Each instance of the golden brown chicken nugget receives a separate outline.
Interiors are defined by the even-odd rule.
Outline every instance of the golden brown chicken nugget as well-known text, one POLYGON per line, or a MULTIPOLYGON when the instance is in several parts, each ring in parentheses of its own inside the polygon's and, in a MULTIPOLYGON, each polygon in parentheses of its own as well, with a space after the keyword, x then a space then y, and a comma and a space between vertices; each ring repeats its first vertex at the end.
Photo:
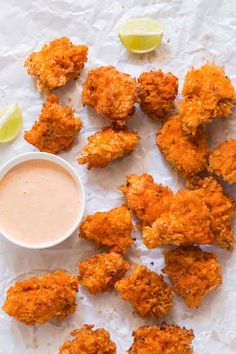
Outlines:
POLYGON ((120 190, 124 193, 126 200, 128 208, 137 216, 140 222, 140 226, 150 225, 165 211, 169 204, 168 198, 172 196, 173 192, 167 187, 154 183, 153 177, 147 174, 140 175, 142 176, 131 175, 127 177, 127 184, 120 187, 120 190))
POLYGON ((8 315, 13 317, 17 321, 21 322, 27 325, 43 324, 46 322, 56 318, 61 321, 70 314, 74 313, 76 308, 75 299, 78 288, 78 279, 74 276, 61 271, 58 271, 53 273, 43 275, 37 278, 32 278, 24 281, 18 282, 13 286, 9 288, 6 295, 6 299, 3 305, 3 309, 8 315))
POLYGON ((225 181, 229 183, 236 183, 236 140, 232 139, 224 142, 216 147, 211 153, 209 159, 209 172, 213 173, 218 176, 222 178, 225 181))
POLYGON ((95 214, 87 216, 80 226, 79 236, 82 238, 95 241, 98 248, 105 246, 109 248, 112 252, 122 253, 127 251, 129 247, 133 244, 134 240, 132 239, 131 234, 135 229, 132 223, 132 217, 131 213, 126 206, 122 205, 106 212, 96 212, 95 214))
POLYGON ((81 164, 87 164, 87 169, 96 168, 102 168, 106 166, 113 161, 119 158, 132 153, 134 149, 138 143, 140 138, 138 134, 135 132, 127 129, 117 130, 110 127, 107 127, 102 129, 95 134, 89 137, 87 145, 83 148, 82 152, 83 156, 77 160, 81 164))
POLYGON ((141 316, 147 316, 158 317, 162 315, 167 313, 171 308, 173 306, 172 301, 172 294, 170 286, 163 280, 163 276, 156 273, 147 268, 146 266, 141 265, 139 266, 135 266, 133 271, 131 275, 126 278, 122 279, 116 283, 115 288, 120 294, 123 299, 130 302, 136 312, 141 316))
POLYGON ((36 78, 39 91, 45 90, 46 91, 50 91, 66 84, 70 80, 78 78, 87 60, 87 54, 88 50, 87 46, 81 45, 73 45, 67 37, 61 37, 61 38, 54 40, 47 44, 38 52, 32 52, 26 60, 24 66, 27 68, 28 74, 32 75, 36 78))
POLYGON ((25 131, 24 136, 25 140, 29 143, 33 145, 41 151, 55 154, 63 150, 71 149, 74 140, 80 131, 82 127, 82 121, 78 118, 76 119, 71 108, 67 106, 63 107, 60 103, 58 98, 54 95, 50 95, 47 99, 42 108, 39 118, 34 124, 30 131, 25 131))
POLYGON ((210 177, 201 181, 195 190, 179 190, 176 195, 169 199, 169 209, 162 213, 154 223, 150 226, 144 227, 142 231, 145 245, 149 248, 157 247, 168 244, 181 245, 204 244, 210 244, 214 243, 223 248, 232 250, 233 238, 232 225, 231 227, 232 218, 236 211, 235 207, 235 203, 233 199, 225 194, 221 185, 215 179, 210 177))
POLYGON ((178 92, 178 78, 171 73, 170 72, 166 74, 160 70, 156 71, 145 72, 140 75, 138 79, 138 96, 140 100, 140 106, 143 112, 149 116, 154 119, 162 118, 173 111, 175 109, 174 102, 178 92))
POLYGON ((102 66, 89 71, 87 78, 83 85, 82 98, 83 104, 94 108, 98 114, 105 118, 115 125, 120 126, 124 125, 129 118, 133 115, 135 109, 134 105, 137 100, 137 85, 136 80, 129 75, 118 71, 115 67, 109 66, 102 66))
POLYGON ((197 69, 192 68, 187 74, 185 78, 182 94, 184 98, 179 104, 179 108, 182 114, 183 127, 186 132, 194 135, 197 131, 197 127, 205 123, 209 123, 213 119, 219 117, 226 117, 232 113, 233 108, 236 103, 236 92, 229 78, 225 73, 224 68, 216 66, 214 63, 208 63, 197 69))
POLYGON ((163 271, 169 278, 172 284, 172 288, 177 295, 181 296, 189 307, 199 307, 203 298, 210 292, 214 290, 222 284, 221 267, 217 260, 216 254, 202 251, 199 247, 188 246, 186 247, 180 247, 174 250, 164 252, 165 261, 166 265, 163 271))
POLYGON ((113 252, 109 253, 102 253, 95 256, 87 259, 81 262, 79 266, 79 272, 80 270, 79 279, 79 283, 86 287, 91 295, 95 295, 101 292, 106 291, 112 291, 116 282, 121 279, 130 268, 130 264, 120 255, 116 253, 113 252))
POLYGON ((193 350, 191 345, 194 338, 193 331, 173 325, 162 324, 160 327, 155 325, 153 326, 144 326, 140 327, 133 332, 134 342, 131 347, 128 351, 129 354, 174 354, 192 354, 193 350))
POLYGON ((111 339, 109 334, 104 328, 100 328, 93 330, 94 325, 85 325, 81 328, 73 331, 71 334, 74 338, 73 340, 65 342, 61 347, 58 354, 116 354, 116 347, 115 343, 111 339))
POLYGON ((176 116, 170 118, 163 126, 158 134, 157 133, 156 143, 160 150, 167 160, 174 166, 178 173, 182 174, 187 180, 192 179, 201 172, 206 170, 207 168, 209 149, 207 143, 207 137, 205 132, 200 128, 195 136, 188 135, 183 131, 181 116, 176 116))
POLYGON ((234 240, 232 226, 232 219, 236 212, 236 203, 233 198, 225 193, 223 188, 221 184, 216 181, 213 177, 209 177, 200 181, 198 186, 196 186, 196 192, 205 202, 211 214, 211 228, 214 234, 214 242, 219 246, 228 250, 232 250, 234 240))

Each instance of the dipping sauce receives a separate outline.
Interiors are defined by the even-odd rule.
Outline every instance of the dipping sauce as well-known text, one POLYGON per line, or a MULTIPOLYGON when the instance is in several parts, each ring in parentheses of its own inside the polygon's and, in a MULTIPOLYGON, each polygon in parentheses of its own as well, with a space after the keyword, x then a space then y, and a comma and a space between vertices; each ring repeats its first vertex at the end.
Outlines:
POLYGON ((37 159, 39 160, 28 160, 17 165, 7 172, 0 182, 0 230, 8 235, 10 239, 29 245, 38 245, 51 242, 61 238, 73 228, 77 221, 80 208, 80 189, 78 184, 71 174, 63 167, 51 161, 37 159))

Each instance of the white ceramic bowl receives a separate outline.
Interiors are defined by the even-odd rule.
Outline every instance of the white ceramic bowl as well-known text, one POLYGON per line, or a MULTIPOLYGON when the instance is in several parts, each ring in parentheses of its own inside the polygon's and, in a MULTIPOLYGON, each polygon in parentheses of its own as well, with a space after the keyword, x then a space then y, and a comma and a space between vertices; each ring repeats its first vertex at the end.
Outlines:
POLYGON ((0 224, 0 234, 8 240, 16 245, 26 248, 31 249, 40 249, 49 248, 59 244, 69 238, 73 232, 77 229, 82 219, 84 213, 85 203, 85 192, 83 184, 77 172, 68 162, 61 158, 55 155, 47 153, 41 152, 32 152, 30 153, 25 153, 17 156, 13 158, 1 166, 0 171, 0 180, 4 177, 6 173, 12 169, 15 166, 23 162, 30 160, 48 160, 53 162, 67 170, 77 183, 80 190, 80 210, 78 214, 77 218, 74 223, 71 227, 69 231, 61 237, 53 241, 37 244, 27 244, 19 241, 15 239, 11 235, 7 234, 5 230, 2 230, 0 224))

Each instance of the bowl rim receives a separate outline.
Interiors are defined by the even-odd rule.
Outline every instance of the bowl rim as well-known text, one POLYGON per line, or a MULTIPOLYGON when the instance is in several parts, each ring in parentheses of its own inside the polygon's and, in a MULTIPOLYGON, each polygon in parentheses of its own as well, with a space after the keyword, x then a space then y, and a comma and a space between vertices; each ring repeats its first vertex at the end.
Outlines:
POLYGON ((2 230, 0 225, 0 235, 12 243, 18 246, 29 249, 44 249, 53 247, 61 243, 67 239, 75 232, 79 225, 83 217, 85 208, 85 190, 84 185, 78 173, 74 167, 68 162, 62 158, 56 155, 44 152, 27 152, 16 156, 5 162, 0 168, 0 180, 14 167, 26 161, 35 160, 45 160, 53 162, 58 165, 64 168, 74 179, 78 185, 80 192, 80 207, 77 219, 69 230, 61 237, 55 240, 41 243, 39 244, 30 244, 19 241, 10 236, 5 230, 2 230))

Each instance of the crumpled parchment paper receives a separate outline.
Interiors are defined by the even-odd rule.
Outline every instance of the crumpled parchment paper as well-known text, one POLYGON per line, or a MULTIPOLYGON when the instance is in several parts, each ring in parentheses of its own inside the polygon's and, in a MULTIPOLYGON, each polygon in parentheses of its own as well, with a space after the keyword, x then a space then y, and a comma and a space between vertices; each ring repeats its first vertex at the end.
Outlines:
MULTIPOLYGON (((140 174, 146 172, 154 176, 155 180, 171 187, 176 191, 184 184, 168 163, 165 162, 155 145, 155 135, 160 127, 160 123, 151 121, 137 108, 134 118, 128 123, 129 127, 137 130, 141 136, 141 143, 134 153, 128 157, 100 170, 87 171, 85 167, 77 164, 76 160, 88 137, 107 123, 90 109, 83 108, 81 102, 81 85, 91 67, 102 65, 114 65, 120 70, 137 76, 143 71, 160 68, 166 71, 171 71, 180 78, 180 90, 185 73, 192 65, 199 66, 207 60, 215 61, 219 65, 225 65, 227 73, 236 85, 235 59, 236 55, 236 22, 235 18, 236 4, 235 0, 190 0, 105 0, 101 1, 91 0, 82 1, 66 0, 10 0, 1 2, 0 21, 0 106, 15 102, 20 105, 24 116, 24 126, 21 135, 12 143, 0 146, 0 160, 1 164, 17 154, 36 150, 23 140, 23 130, 30 128, 38 115, 45 97, 37 92, 33 80, 27 74, 23 66, 25 58, 31 51, 40 49, 44 43, 64 35, 70 37, 74 43, 82 43, 89 46, 89 61, 80 78, 56 92, 64 103, 71 104, 85 123, 77 143, 70 152, 59 154, 76 167, 84 182, 87 196, 86 213, 92 213, 99 210, 107 210, 124 202, 122 195, 116 188, 125 181, 125 176, 134 173, 140 174), (129 17, 151 17, 160 21, 165 29, 163 43, 155 52, 141 56, 129 53, 122 46, 117 37, 117 27, 129 17)), ((62 323, 52 322, 42 326, 28 327, 16 322, 0 311, 0 354, 57 354, 59 346, 69 338, 70 331, 87 323, 106 328, 117 345, 118 354, 123 354, 129 347, 132 341, 132 330, 143 324, 156 323, 151 320, 145 320, 132 313, 131 306, 120 299, 117 293, 103 294, 92 298, 81 286, 78 295, 78 308, 75 314, 65 319, 62 323)), ((223 269, 224 283, 221 288, 208 295, 199 309, 193 310, 187 308, 181 299, 175 296, 173 309, 165 320, 195 330, 194 353, 205 354, 236 354, 236 253, 228 253, 217 249, 223 269)), ((14 282, 47 271, 59 269, 76 272, 77 263, 96 252, 93 244, 80 239, 75 234, 64 243, 52 249, 37 251, 26 250, 14 246, 0 237, 0 290, 1 306, 7 288, 14 282)), ((163 261, 160 250, 147 250, 142 242, 141 235, 136 232, 137 241, 128 254, 129 260, 136 264, 142 263, 159 272, 163 265, 163 261)), ((230 137, 236 137, 236 114, 231 118, 214 122, 209 128, 212 146, 230 137)), ((227 190, 236 197, 236 187, 226 186, 227 190)))

